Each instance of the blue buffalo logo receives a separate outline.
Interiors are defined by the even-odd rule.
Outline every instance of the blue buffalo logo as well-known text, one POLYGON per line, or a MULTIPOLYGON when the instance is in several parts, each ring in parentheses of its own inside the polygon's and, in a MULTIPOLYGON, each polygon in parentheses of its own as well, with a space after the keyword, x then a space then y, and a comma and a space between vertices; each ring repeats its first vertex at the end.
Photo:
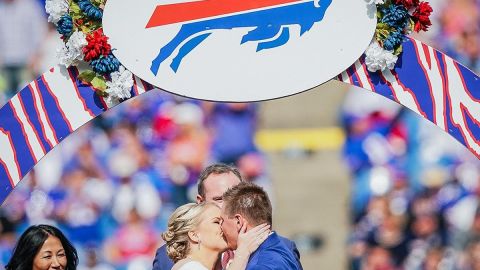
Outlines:
MULTIPOLYGON (((150 69, 154 75, 157 75, 160 65, 180 47, 177 54, 173 59, 170 66, 173 71, 177 71, 184 57, 194 49, 216 30, 227 30, 246 27, 255 28, 248 32, 242 37, 240 44, 248 42, 257 42, 256 52, 282 46, 290 40, 290 27, 296 25, 300 26, 300 36, 310 30, 314 24, 322 20, 332 0, 317 0, 305 2, 298 2, 298 0, 283 0, 286 5, 260 10, 251 10, 252 5, 262 6, 262 0, 207 0, 208 1, 195 2, 157 6, 146 28, 154 27, 195 19, 195 21, 184 23, 174 38, 161 48, 158 55, 153 61, 150 69), (214 11, 209 11, 209 6, 202 3, 213 3, 217 9, 220 1, 224 2, 225 11, 220 8, 220 12, 227 12, 234 13, 236 9, 240 10, 245 7, 242 13, 207 19, 203 19, 209 15, 216 15, 214 11), (171 12, 172 8, 178 8, 179 4, 184 6, 181 7, 182 12, 171 12), (197 5, 189 12, 184 9, 189 5, 197 5), (239 7, 234 6, 238 2, 239 7), (184 14, 179 16, 174 14, 184 14)), ((282 0, 263 0, 268 5, 277 4, 282 0)))

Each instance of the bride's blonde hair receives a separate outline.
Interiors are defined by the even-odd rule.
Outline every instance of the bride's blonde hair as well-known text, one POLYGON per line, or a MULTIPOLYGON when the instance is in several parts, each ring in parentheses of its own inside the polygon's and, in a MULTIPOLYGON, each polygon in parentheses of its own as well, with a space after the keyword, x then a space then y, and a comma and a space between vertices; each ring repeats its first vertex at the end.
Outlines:
POLYGON ((167 249, 167 255, 175 262, 185 258, 190 250, 190 246, 188 232, 194 230, 201 220, 201 216, 207 207, 215 204, 211 203, 202 203, 198 204, 194 203, 188 203, 177 208, 172 214, 169 219, 167 231, 162 234, 162 238, 165 240, 167 249))

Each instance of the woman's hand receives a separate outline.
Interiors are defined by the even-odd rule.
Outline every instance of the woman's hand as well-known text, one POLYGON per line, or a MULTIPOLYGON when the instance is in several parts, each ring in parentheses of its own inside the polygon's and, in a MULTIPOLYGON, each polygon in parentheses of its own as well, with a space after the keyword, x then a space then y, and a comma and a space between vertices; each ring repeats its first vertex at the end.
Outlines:
POLYGON ((244 222, 241 228, 238 236, 237 245, 237 249, 234 256, 246 256, 247 260, 250 255, 267 239, 270 232, 270 225, 265 223, 257 226, 247 231, 247 222, 244 222))

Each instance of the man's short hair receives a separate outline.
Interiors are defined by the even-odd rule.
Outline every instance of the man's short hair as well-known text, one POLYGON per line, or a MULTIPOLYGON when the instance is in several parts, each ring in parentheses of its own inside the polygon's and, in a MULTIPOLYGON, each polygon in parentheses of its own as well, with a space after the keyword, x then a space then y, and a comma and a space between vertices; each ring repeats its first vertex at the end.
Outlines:
POLYGON ((241 182, 243 181, 242 177, 238 169, 233 166, 221 163, 217 163, 209 166, 204 169, 201 173, 199 177, 198 184, 198 194, 203 197, 205 197, 205 191, 204 182, 209 176, 213 174, 214 175, 232 173, 238 177, 241 182))
POLYGON ((267 194, 262 188, 252 183, 247 182, 243 182, 226 191, 223 195, 224 206, 225 212, 230 218, 237 214, 240 214, 249 221, 249 225, 255 226, 264 223, 272 224, 272 208, 271 203, 267 194))

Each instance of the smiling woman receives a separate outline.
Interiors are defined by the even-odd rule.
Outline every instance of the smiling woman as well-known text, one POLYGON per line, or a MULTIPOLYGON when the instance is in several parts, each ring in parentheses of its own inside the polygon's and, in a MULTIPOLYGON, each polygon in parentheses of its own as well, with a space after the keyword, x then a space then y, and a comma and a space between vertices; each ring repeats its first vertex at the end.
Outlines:
POLYGON ((78 261, 77 251, 61 231, 54 227, 49 225, 35 225, 28 228, 21 236, 14 250, 12 257, 6 267, 7 270, 48 270, 52 269, 67 270, 77 269, 78 261))

